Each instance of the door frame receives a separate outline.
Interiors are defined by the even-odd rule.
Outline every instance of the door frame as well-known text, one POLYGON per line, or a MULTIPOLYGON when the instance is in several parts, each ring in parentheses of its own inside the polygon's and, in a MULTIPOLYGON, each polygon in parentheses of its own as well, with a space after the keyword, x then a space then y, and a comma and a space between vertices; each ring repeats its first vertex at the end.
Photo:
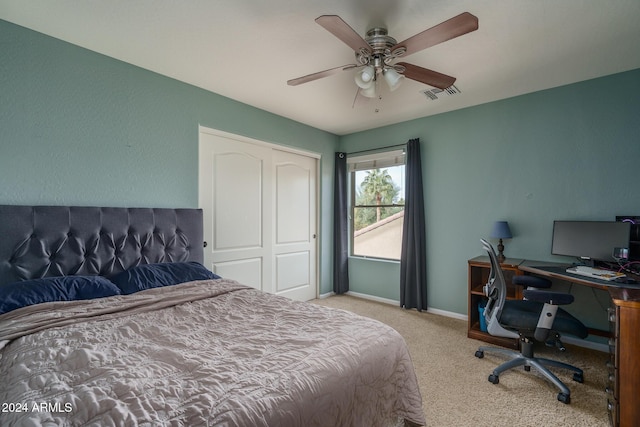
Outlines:
POLYGON ((202 142, 200 138, 201 133, 217 136, 238 141, 238 142, 247 143, 303 156, 314 159, 316 163, 315 190, 315 202, 316 208, 315 216, 316 238, 314 243, 315 247, 315 257, 314 261, 316 266, 315 271, 315 297, 318 298, 320 289, 320 250, 321 228, 320 214, 321 210, 320 201, 321 199, 320 194, 321 172, 320 168, 322 156, 320 153, 256 139, 249 137, 220 130, 208 127, 202 125, 198 125, 198 207, 203 209, 203 203, 200 189, 200 185, 204 178, 200 162, 202 155, 202 142))

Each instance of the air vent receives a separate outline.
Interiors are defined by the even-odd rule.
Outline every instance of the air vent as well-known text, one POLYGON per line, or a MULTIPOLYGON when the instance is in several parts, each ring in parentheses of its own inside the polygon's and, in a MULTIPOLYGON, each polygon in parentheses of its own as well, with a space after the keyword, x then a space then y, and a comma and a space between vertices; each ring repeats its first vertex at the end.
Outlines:
POLYGON ((430 90, 420 91, 430 100, 436 100, 441 99, 462 93, 455 85, 453 85, 443 90, 438 88, 428 89, 430 90))

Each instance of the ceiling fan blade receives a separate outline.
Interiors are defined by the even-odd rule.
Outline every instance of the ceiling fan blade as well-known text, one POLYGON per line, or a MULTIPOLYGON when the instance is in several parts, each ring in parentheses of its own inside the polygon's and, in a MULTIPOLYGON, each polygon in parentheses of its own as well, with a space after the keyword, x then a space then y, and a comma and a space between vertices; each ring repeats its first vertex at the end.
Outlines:
POLYGON ((357 65, 353 64, 349 64, 314 73, 308 75, 293 79, 287 81, 287 85, 294 86, 312 81, 326 77, 337 73, 341 71, 357 67, 357 65))
POLYGON ((478 29, 478 18, 467 12, 461 14, 413 36, 397 44, 391 48, 392 52, 401 47, 405 47, 406 51, 402 56, 406 56, 435 45, 476 30, 478 29))
POLYGON ((338 15, 323 15, 314 20, 320 25, 350 47, 356 52, 360 52, 363 48, 366 52, 371 52, 371 48, 369 44, 354 30, 343 20, 338 15))
POLYGON ((405 77, 443 90, 451 86, 455 83, 456 79, 455 77, 450 76, 411 64, 402 62, 395 64, 406 68, 403 73, 405 77))

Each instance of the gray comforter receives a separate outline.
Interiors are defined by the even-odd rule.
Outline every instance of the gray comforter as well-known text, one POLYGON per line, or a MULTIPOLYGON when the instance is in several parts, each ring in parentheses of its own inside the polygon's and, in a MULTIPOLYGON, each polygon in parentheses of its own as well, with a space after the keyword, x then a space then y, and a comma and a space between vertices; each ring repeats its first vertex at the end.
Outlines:
POLYGON ((424 425, 422 401, 412 363, 404 340, 395 330, 381 323, 343 311, 290 300, 261 292, 228 280, 194 282, 143 291, 136 294, 83 301, 48 303, 22 308, 0 316, 0 426, 170 426, 381 426, 402 424, 402 419, 424 425))

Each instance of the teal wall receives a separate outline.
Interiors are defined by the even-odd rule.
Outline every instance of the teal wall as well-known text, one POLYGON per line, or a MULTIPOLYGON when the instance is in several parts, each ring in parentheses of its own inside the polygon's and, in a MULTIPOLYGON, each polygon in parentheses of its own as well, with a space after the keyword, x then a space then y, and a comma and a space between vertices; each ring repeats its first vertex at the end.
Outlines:
MULTIPOLYGON (((507 257, 562 261, 568 260, 550 255, 553 219, 614 220, 616 215, 640 215, 640 115, 640 69, 628 72, 411 121, 341 137, 339 149, 350 152, 402 143, 416 137, 421 139, 427 234, 428 306, 461 314, 467 312, 467 259, 483 254, 478 240, 489 235, 493 221, 508 220, 515 238, 505 242, 507 257)), ((604 292, 573 286, 577 301, 572 310, 596 326, 607 327, 605 310, 608 301, 604 292)), ((386 298, 393 291, 393 299, 399 300, 399 280, 396 268, 387 268, 387 275, 379 273, 371 289, 385 288, 386 298)), ((357 277, 368 276, 374 260, 351 260, 350 271, 360 292, 366 292, 357 277)), ((558 284, 558 288, 567 288, 568 284, 558 284)))
POLYGON ((372 260, 369 258, 351 257, 349 260, 349 290, 352 292, 373 296, 393 301, 399 301, 399 288, 400 266, 399 262, 386 260, 372 260))
MULTIPOLYGON (((321 153, 320 207, 331 211, 332 202, 333 159, 338 137, 229 99, 0 20, 0 204, 15 204, 186 207, 198 207, 198 125, 205 126, 273 143, 321 153)), ((332 216, 320 218, 320 292, 325 293, 331 290, 331 266, 332 216)))

